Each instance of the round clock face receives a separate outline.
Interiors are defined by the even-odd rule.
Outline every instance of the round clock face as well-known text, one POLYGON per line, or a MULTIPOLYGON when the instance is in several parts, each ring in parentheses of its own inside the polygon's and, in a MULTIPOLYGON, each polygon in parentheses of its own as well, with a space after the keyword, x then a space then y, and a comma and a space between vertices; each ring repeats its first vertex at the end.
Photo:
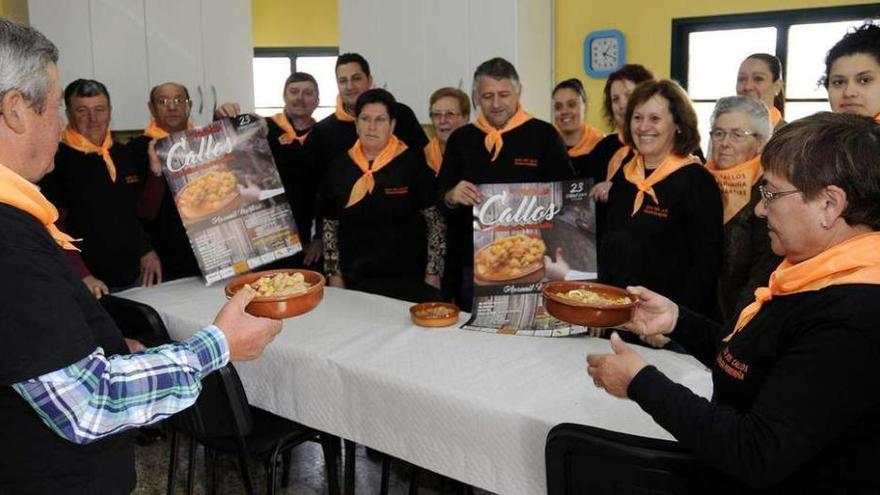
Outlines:
POLYGON ((593 70, 604 71, 618 69, 619 53, 619 44, 617 38, 596 38, 592 40, 590 48, 590 65, 593 70))

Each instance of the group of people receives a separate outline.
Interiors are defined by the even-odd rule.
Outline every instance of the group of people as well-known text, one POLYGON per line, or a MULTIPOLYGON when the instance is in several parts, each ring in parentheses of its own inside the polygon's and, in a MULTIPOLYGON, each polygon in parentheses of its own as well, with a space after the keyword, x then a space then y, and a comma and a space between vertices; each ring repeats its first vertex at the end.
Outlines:
MULTIPOLYGON (((588 375, 612 395, 631 398, 708 464, 753 487, 878 489, 871 466, 880 453, 880 392, 865 370, 880 354, 879 314, 871 302, 880 288, 880 125, 880 27, 868 24, 847 35, 827 53, 824 80, 833 110, 786 124, 781 63, 771 54, 754 54, 740 64, 735 95, 719 99, 711 118, 710 147, 703 158, 695 112, 686 92, 675 81, 659 79, 641 65, 627 65, 607 78, 602 109, 613 132, 607 135, 583 121, 589 99, 578 79, 563 80, 553 91, 554 124, 532 117, 520 102, 522 87, 514 65, 493 57, 475 68, 471 95, 450 87, 433 92, 428 105, 435 135, 430 141, 410 108, 373 84, 369 63, 355 52, 338 56, 335 70, 339 93, 335 113, 317 123, 312 116, 320 97, 315 77, 297 71, 285 81, 283 111, 267 119, 269 143, 305 250, 275 266, 322 267, 331 285, 418 301, 450 298, 469 310, 473 296, 473 206, 481 202, 479 184, 593 179, 591 194, 596 200, 599 280, 629 289, 640 301, 627 330, 648 344, 691 352, 712 369, 716 393, 710 402, 669 381, 615 334, 611 336, 612 354, 588 356, 588 375), (471 103, 479 113, 470 123, 471 103)), ((253 294, 244 290, 223 307, 215 323, 184 342, 149 350, 124 345, 119 332, 93 299, 110 291, 198 274, 198 268, 155 151, 155 140, 189 128, 190 99, 186 87, 171 81, 151 89, 148 106, 153 117, 141 136, 122 146, 110 136, 110 93, 99 81, 76 80, 61 93, 56 66, 58 50, 36 30, 0 19, 0 220, 7 235, 0 241, 0 263, 17 276, 3 281, 3 340, 9 357, 0 368, 0 427, 20 444, 23 464, 0 461, 0 492, 74 486, 81 493, 122 493, 132 488, 131 455, 118 431, 156 421, 193 403, 201 377, 230 360, 254 358, 280 328, 280 323, 249 316, 242 310, 253 294), (61 132, 59 108, 63 98, 69 124, 61 132)), ((237 103, 220 105, 217 117, 237 115, 237 103)))

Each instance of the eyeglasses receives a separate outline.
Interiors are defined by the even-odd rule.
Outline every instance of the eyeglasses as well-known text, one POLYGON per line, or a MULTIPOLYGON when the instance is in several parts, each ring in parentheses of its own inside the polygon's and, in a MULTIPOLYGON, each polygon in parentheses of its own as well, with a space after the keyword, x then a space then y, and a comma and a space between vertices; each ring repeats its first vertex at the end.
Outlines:
POLYGON ((710 136, 713 141, 719 142, 723 141, 726 137, 730 136, 731 141, 737 143, 742 143, 749 137, 758 137, 755 133, 750 131, 739 129, 733 129, 729 131, 716 128, 710 131, 710 136))
POLYGON ((764 184, 759 184, 758 189, 761 196, 763 200, 767 203, 771 202, 776 199, 789 195, 802 192, 798 190, 780 191, 773 192, 766 189, 764 184))
POLYGON ((459 112, 455 112, 449 111, 445 112, 431 111, 429 114, 430 118, 434 120, 451 120, 460 117, 462 114, 459 112))
POLYGON ((165 97, 157 99, 156 102, 157 104, 164 107, 169 107, 181 105, 185 105, 190 103, 190 99, 186 98, 163 98, 165 97))

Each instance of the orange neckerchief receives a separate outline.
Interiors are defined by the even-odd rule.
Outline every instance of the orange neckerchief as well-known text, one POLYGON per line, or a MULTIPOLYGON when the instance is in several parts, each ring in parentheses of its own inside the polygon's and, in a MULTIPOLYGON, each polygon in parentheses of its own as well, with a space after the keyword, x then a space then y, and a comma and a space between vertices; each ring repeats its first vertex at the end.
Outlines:
POLYGON ((278 140, 280 144, 285 145, 291 144, 292 142, 297 141, 302 145, 311 131, 307 132, 301 136, 297 134, 295 129, 289 121, 286 115, 282 112, 274 115, 270 118, 285 132, 279 136, 278 140))
POLYGON ((876 116, 875 114, 874 121, 879 124, 880 124, 880 114, 879 112, 876 116))
POLYGON ((521 105, 518 104, 516 112, 505 125, 504 128, 499 130, 492 126, 481 113, 475 122, 475 126, 486 134, 484 144, 488 152, 492 153, 492 157, 490 161, 494 162, 497 158, 503 146, 503 140, 502 135, 518 127, 531 119, 532 115, 529 114, 522 109, 521 105))
POLYGON ((782 115, 779 109, 774 106, 770 106, 769 113, 771 125, 772 128, 775 128, 782 119, 782 115))
POLYGON ((407 149, 407 145, 392 134, 389 140, 385 147, 375 159, 371 169, 369 161, 364 153, 360 139, 357 140, 352 148, 348 151, 348 155, 361 170, 363 174, 355 183, 352 188, 349 199, 345 208, 352 206, 360 201, 369 193, 371 193, 375 185, 375 180, 372 175, 379 171, 407 149))
POLYGON ((645 175, 645 168, 644 157, 637 153, 633 159, 625 165, 623 170, 626 180, 633 184, 637 187, 638 191, 635 198, 631 215, 634 215, 641 207, 643 203, 645 193, 651 196, 655 203, 659 205, 659 201, 653 188, 653 185, 657 184, 676 171, 685 166, 699 162, 698 158, 691 155, 684 157, 671 154, 665 159, 661 163, 651 174, 646 180, 645 175))
POLYGON ((760 287, 755 292, 755 301, 744 308, 740 314, 733 331, 722 340, 726 342, 745 327, 760 310, 763 304, 776 296, 783 296, 803 292, 819 290, 830 286, 849 284, 865 284, 880 285, 880 232, 872 232, 856 236, 836 245, 809 259, 796 264, 784 260, 770 276, 768 287, 760 287))
MULTIPOLYGON (((158 126, 154 119, 151 119, 148 125, 144 130, 144 135, 145 135, 153 139, 162 139, 170 136, 170 133, 166 131, 158 126)), ((192 129, 194 126, 192 122, 187 122, 186 129, 192 129)))
POLYGON ((72 243, 75 239, 61 231, 53 224, 57 221, 59 214, 54 205, 46 199, 35 185, 29 182, 7 167, 0 165, 0 203, 4 203, 21 210, 33 216, 44 225, 50 235, 62 249, 80 251, 72 243))
POLYGON ((438 138, 434 137, 424 148, 425 155, 428 166, 434 171, 436 177, 439 173, 442 164, 443 156, 438 138))
MULTIPOLYGON (((585 123, 583 127, 583 132, 581 137, 577 143, 573 147, 568 150, 568 156, 572 158, 588 154, 594 149, 596 145, 604 136, 599 130, 592 126, 585 123)), ((557 126, 555 126, 558 132, 562 134, 561 129, 557 126)))
POLYGON ((620 131, 618 131, 617 135, 619 142, 623 145, 612 157, 609 161, 606 173, 606 181, 610 181, 622 166, 623 161, 632 149, 626 145, 620 131))
POLYGON ((706 166, 715 178, 721 192, 724 206, 723 224, 725 224, 732 218, 744 207, 748 204, 751 198, 751 191, 762 175, 763 171, 760 160, 760 155, 725 170, 718 169, 713 161, 706 162, 706 166))
POLYGON ((99 154, 103 159, 107 168, 108 173, 112 182, 116 182, 116 168, 113 162, 109 150, 114 145, 108 128, 101 146, 97 146, 92 143, 85 137, 79 133, 69 125, 64 130, 62 134, 61 141, 75 150, 88 154, 95 153, 99 154))
POLYGON ((337 99, 336 106, 335 115, 338 120, 342 122, 354 122, 355 118, 344 111, 344 107, 341 96, 337 95, 337 99))

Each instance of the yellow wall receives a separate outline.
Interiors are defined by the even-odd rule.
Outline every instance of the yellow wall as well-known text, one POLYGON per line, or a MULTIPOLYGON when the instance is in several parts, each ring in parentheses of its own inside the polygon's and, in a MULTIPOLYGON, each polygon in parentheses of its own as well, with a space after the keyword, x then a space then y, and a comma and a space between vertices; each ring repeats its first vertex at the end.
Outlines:
POLYGON ((252 17, 253 39, 255 47, 314 47, 338 45, 338 17, 337 0, 252 0, 252 17))
POLYGON ((29 20, 28 15, 27 0, 2 0, 0 3, 0 17, 6 17, 22 23, 27 24, 29 20))
POLYGON ((595 125, 603 122, 601 115, 601 100, 605 79, 592 79, 584 73, 582 60, 583 40, 588 33, 595 30, 615 28, 624 33, 627 46, 626 60, 630 63, 639 63, 649 68, 659 77, 669 77, 671 50, 671 22, 673 18, 694 17, 752 12, 847 5, 866 3, 841 0, 777 0, 770 2, 763 0, 704 0, 697 2, 689 0, 624 0, 606 1, 556 0, 556 80, 560 81, 572 77, 578 77, 583 80, 591 102, 587 119, 595 125))

